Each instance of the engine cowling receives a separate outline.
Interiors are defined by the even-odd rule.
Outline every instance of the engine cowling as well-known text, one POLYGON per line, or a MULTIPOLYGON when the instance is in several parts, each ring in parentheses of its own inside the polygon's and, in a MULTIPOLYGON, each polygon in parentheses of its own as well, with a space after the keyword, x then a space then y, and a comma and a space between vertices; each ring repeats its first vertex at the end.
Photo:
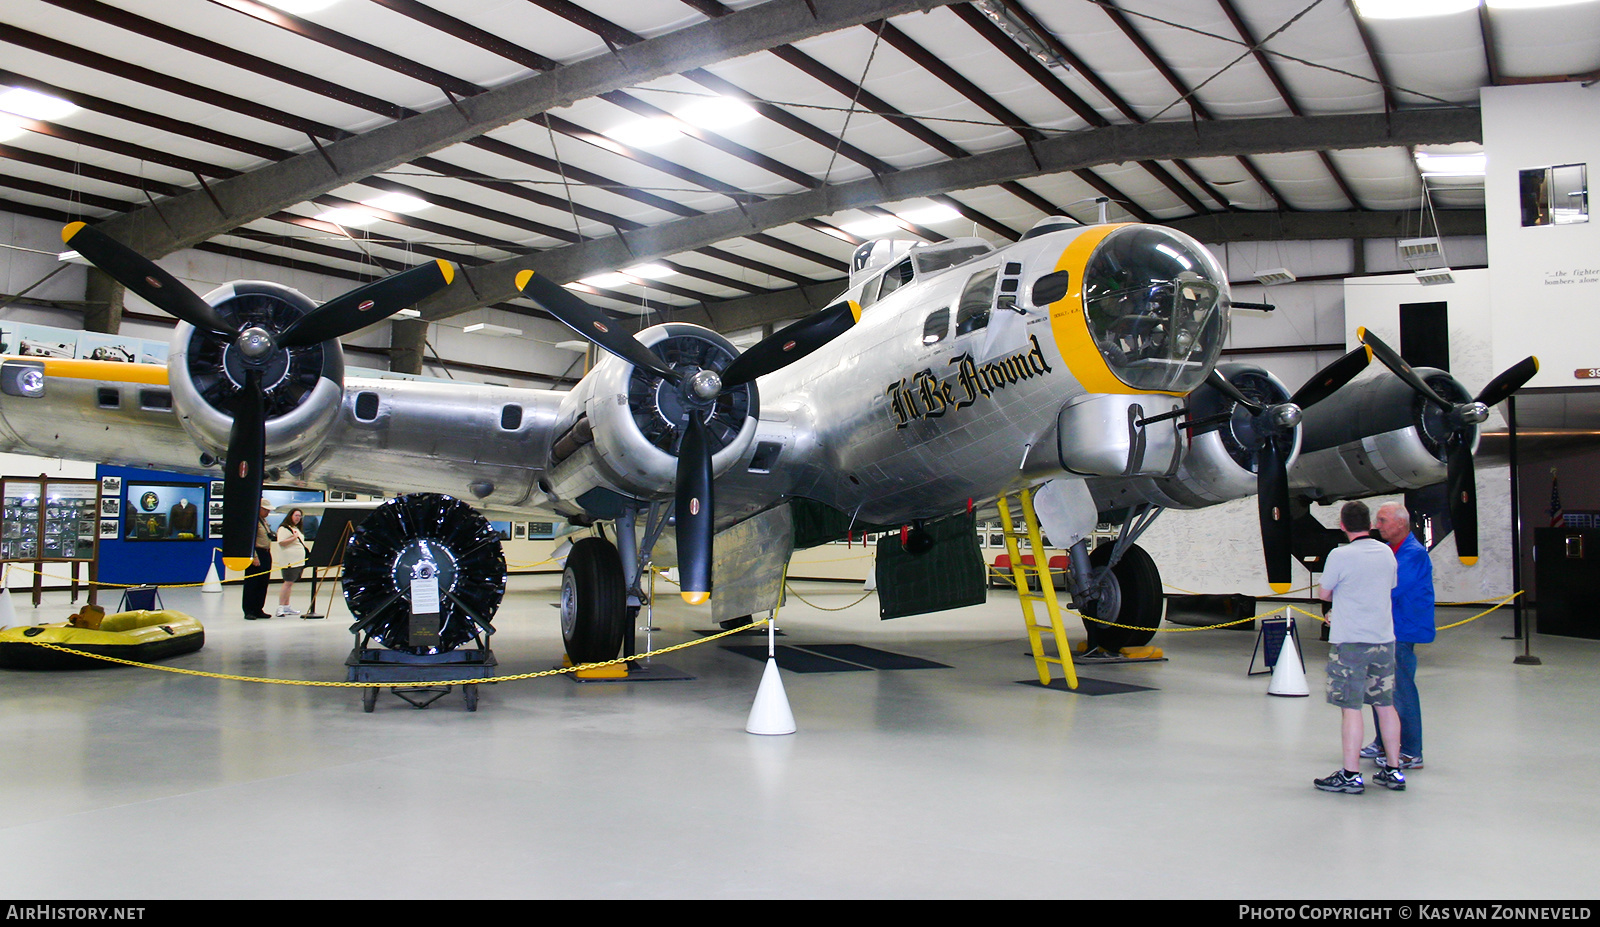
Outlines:
MULTIPOLYGON (((263 387, 266 403, 266 459, 270 464, 296 460, 321 443, 336 420, 342 403, 344 360, 337 339, 304 347, 280 348, 264 369, 263 387)), ((201 447, 221 458, 225 454, 233 422, 232 406, 244 380, 239 349, 234 339, 179 322, 174 333, 168 360, 169 380, 175 410, 183 427, 201 447)), ((273 331, 282 331, 317 305, 295 289, 264 281, 237 281, 218 288, 202 297, 226 320, 245 325, 265 323, 273 331)))
MULTIPOLYGON (((1291 488, 1297 493, 1326 502, 1420 488, 1442 482, 1448 477, 1446 440, 1451 432, 1444 413, 1394 376, 1378 376, 1351 383, 1306 413, 1303 420, 1304 449, 1298 463, 1290 470, 1291 488)), ((1436 368, 1419 367, 1416 371, 1439 396, 1452 403, 1469 402, 1473 395, 1449 373, 1436 368)), ((1476 426, 1472 426, 1472 446, 1475 451, 1480 436, 1476 426)))
MULTIPOLYGON (((754 382, 723 389, 711 400, 704 403, 687 396, 683 388, 614 356, 607 354, 573 391, 563 406, 544 489, 561 512, 579 515, 579 508, 600 515, 592 491, 606 490, 636 499, 672 495, 677 480, 677 453, 689 412, 706 415, 706 434, 712 453, 712 475, 720 476, 746 455, 755 437, 760 401, 754 382)), ((732 343, 712 330, 686 323, 667 323, 640 331, 636 338, 674 368, 690 376, 702 370, 720 374, 740 353, 732 343)))
MULTIPOLYGON (((1168 508, 1193 509, 1254 495, 1259 487, 1254 452, 1260 436, 1255 433, 1256 421, 1250 411, 1207 383, 1189 393, 1187 419, 1192 422, 1230 412, 1230 418, 1220 427, 1188 439, 1178 466, 1171 475, 1118 480, 1095 489, 1096 502, 1102 512, 1143 502, 1168 508)), ((1280 380, 1265 369, 1252 364, 1232 363, 1217 365, 1217 372, 1248 397, 1266 407, 1288 402, 1291 394, 1280 380)), ((1291 467, 1301 450, 1303 429, 1296 429, 1294 442, 1286 459, 1291 467)))

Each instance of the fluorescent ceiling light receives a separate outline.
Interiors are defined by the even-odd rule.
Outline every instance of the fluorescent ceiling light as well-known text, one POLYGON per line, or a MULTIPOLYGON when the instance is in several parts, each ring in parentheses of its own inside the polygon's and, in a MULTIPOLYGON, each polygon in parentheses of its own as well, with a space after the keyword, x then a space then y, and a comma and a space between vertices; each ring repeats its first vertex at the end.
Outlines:
POLYGON ((488 323, 476 323, 465 327, 463 331, 468 334, 479 334, 498 337, 505 336, 518 336, 523 333, 520 329, 488 323))
POLYGON ((1405 239, 1398 242, 1399 253, 1403 260, 1411 261, 1442 253, 1440 241, 1437 237, 1426 237, 1424 238, 1405 239))
POLYGON ((1294 282, 1297 278, 1292 272, 1285 268, 1277 268, 1258 271, 1254 275, 1255 279, 1263 285, 1270 286, 1294 282))
POLYGON ((902 230, 902 226, 895 219, 884 217, 876 217, 840 226, 844 231, 863 238, 868 238, 890 234, 902 230))
POLYGON ((1582 3, 1593 2, 1593 0, 1486 0, 1486 5, 1491 9, 1529 9, 1575 5, 1582 3))
POLYGON ((1417 283, 1426 286, 1446 284, 1455 282, 1449 267, 1445 267, 1417 271, 1415 275, 1417 283))
POLYGON ((369 213, 345 208, 335 208, 323 212, 315 216, 315 219, 335 224, 344 227, 363 227, 376 223, 380 218, 369 213))
POLYGON ((0 93, 0 109, 26 118, 44 121, 56 121, 76 111, 79 107, 62 99, 22 88, 11 88, 0 93))
POLYGON ((582 353, 587 352, 590 346, 590 342, 579 340, 569 340, 553 344, 554 347, 565 350, 582 353))
POLYGON ((621 273, 647 279, 662 279, 673 275, 677 272, 664 265, 656 263, 647 263, 625 268, 621 273))
POLYGON ((374 198, 362 201, 365 205, 378 209, 395 213, 415 213, 429 208, 430 204, 414 196, 401 193, 389 193, 374 198))
POLYGON ((1453 154, 1438 154, 1418 151, 1414 156, 1418 169, 1425 172, 1464 175, 1484 175, 1486 171, 1487 153, 1453 154))
POLYGON ((614 271, 580 279, 578 282, 592 287, 603 288, 611 288, 629 285, 634 282, 622 274, 614 271))
POLYGON ((6 141, 23 135, 27 130, 10 119, 0 114, 0 141, 6 141))
POLYGON ((961 218, 961 213, 953 207, 943 204, 935 204, 930 206, 904 212, 900 215, 907 222, 920 225, 953 220, 961 218))
POLYGON ((685 122, 703 129, 718 130, 741 124, 753 120, 759 115, 755 109, 740 101, 725 97, 712 97, 693 102, 677 112, 678 118, 685 122))
POLYGON ((297 15, 320 10, 331 6, 337 0, 260 0, 263 4, 280 10, 284 12, 297 15))
POLYGON ((667 143, 682 137, 680 130, 674 125, 672 120, 657 119, 641 119, 619 125, 609 130, 604 134, 625 145, 640 147, 651 147, 667 143))
POLYGON ((1479 0, 1354 0, 1357 13, 1364 19, 1402 19, 1441 16, 1478 9, 1479 0))
POLYGON ((421 314, 419 310, 410 307, 401 309, 394 313, 393 318, 410 319, 420 318, 421 314))
POLYGON ((87 266, 93 266, 75 250, 69 250, 58 253, 58 262, 68 262, 81 264, 87 266))

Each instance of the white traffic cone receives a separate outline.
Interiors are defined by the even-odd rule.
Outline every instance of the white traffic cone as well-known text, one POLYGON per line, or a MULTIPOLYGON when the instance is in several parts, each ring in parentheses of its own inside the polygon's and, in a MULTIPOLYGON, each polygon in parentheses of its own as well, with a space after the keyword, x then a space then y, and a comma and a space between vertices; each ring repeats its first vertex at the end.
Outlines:
POLYGON ((223 589, 216 566, 216 560, 214 555, 210 564, 208 570, 205 580, 201 588, 201 592, 206 593, 221 593, 223 589))
POLYGON ((1272 676, 1268 691, 1269 695, 1285 697, 1307 697, 1309 693, 1304 671, 1295 641, 1295 636, 1291 633, 1286 633, 1272 676))
POLYGON ((9 588, 0 588, 0 629, 15 626, 19 624, 14 608, 9 588))
POLYGON ((777 735, 792 734, 797 730, 793 715, 788 702, 775 657, 769 656, 747 723, 746 732, 763 735, 777 735))

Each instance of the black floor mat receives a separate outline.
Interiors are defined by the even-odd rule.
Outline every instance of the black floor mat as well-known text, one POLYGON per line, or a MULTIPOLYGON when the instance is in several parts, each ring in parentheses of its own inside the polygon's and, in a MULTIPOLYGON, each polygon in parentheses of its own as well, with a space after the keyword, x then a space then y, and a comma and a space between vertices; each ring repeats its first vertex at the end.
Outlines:
MULTIPOLYGON (((798 673, 814 673, 870 671, 867 667, 800 650, 791 646, 784 645, 776 647, 776 660, 780 670, 798 673)), ((760 661, 767 660, 768 648, 763 645, 726 645, 722 649, 760 661)))
POLYGON ((815 645, 801 645, 805 650, 879 670, 897 670, 935 668, 950 668, 949 665, 925 659, 876 649, 856 644, 819 644, 815 645))
POLYGON ((1069 689, 1064 680, 1054 678, 1048 686, 1041 685, 1037 679, 1019 681, 1020 684, 1077 694, 1095 696, 1143 691, 1156 691, 1155 687, 1150 687, 1088 678, 1080 675, 1078 679, 1078 689, 1069 689))

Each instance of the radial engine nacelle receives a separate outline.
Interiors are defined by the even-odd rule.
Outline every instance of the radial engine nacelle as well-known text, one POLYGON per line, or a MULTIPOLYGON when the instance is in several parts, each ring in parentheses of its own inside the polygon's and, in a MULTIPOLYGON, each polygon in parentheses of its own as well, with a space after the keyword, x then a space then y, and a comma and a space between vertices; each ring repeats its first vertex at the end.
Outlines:
MULTIPOLYGON (((1257 415, 1207 382, 1189 393, 1185 418, 1188 424, 1199 425, 1185 443, 1178 464, 1166 475, 1141 477, 1109 482, 1095 489, 1096 502, 1102 512, 1141 503, 1180 509, 1193 509, 1254 495, 1258 488, 1256 454, 1270 427, 1281 430, 1288 450, 1285 459, 1292 466, 1301 448, 1301 431, 1293 421, 1274 421, 1287 413, 1290 394, 1282 382, 1265 369, 1251 364, 1231 363, 1218 365, 1215 371, 1247 397, 1268 410, 1257 415)), ((1164 423, 1158 427, 1177 428, 1175 424, 1164 423)))
POLYGON ((697 394, 697 378, 720 374, 740 354, 734 344, 712 330, 686 323, 668 323, 639 331, 636 339, 685 376, 683 384, 676 384, 607 353, 563 402, 544 489, 558 510, 570 514, 598 511, 606 509, 596 491, 636 498, 670 497, 676 484, 679 452, 689 411, 710 412, 704 421, 714 478, 727 471, 749 451, 756 433, 759 410, 758 393, 754 382, 723 388, 706 383, 697 394))
MULTIPOLYGON (((302 458, 322 442, 337 419, 342 403, 344 360, 337 339, 331 339, 314 345, 279 349, 263 369, 262 384, 265 400, 266 461, 280 463, 302 458)), ((201 447, 221 459, 226 453, 235 417, 234 408, 245 379, 240 342, 180 321, 174 333, 168 360, 169 384, 180 423, 201 447)), ((316 309, 316 304, 294 289, 265 281, 236 281, 215 289, 202 298, 222 317, 243 327, 264 324, 277 332, 316 309)))
MULTIPOLYGON (((1326 502, 1420 488, 1445 481, 1447 474, 1447 442, 1452 430, 1445 413, 1396 377, 1379 376, 1351 383, 1304 415, 1302 453, 1290 476, 1292 490, 1326 502)), ((1449 373, 1436 368, 1420 367, 1415 370, 1439 396, 1452 403, 1471 403, 1473 395, 1449 373)), ((1475 452, 1479 437, 1477 425, 1467 425, 1472 428, 1471 445, 1475 452)))

